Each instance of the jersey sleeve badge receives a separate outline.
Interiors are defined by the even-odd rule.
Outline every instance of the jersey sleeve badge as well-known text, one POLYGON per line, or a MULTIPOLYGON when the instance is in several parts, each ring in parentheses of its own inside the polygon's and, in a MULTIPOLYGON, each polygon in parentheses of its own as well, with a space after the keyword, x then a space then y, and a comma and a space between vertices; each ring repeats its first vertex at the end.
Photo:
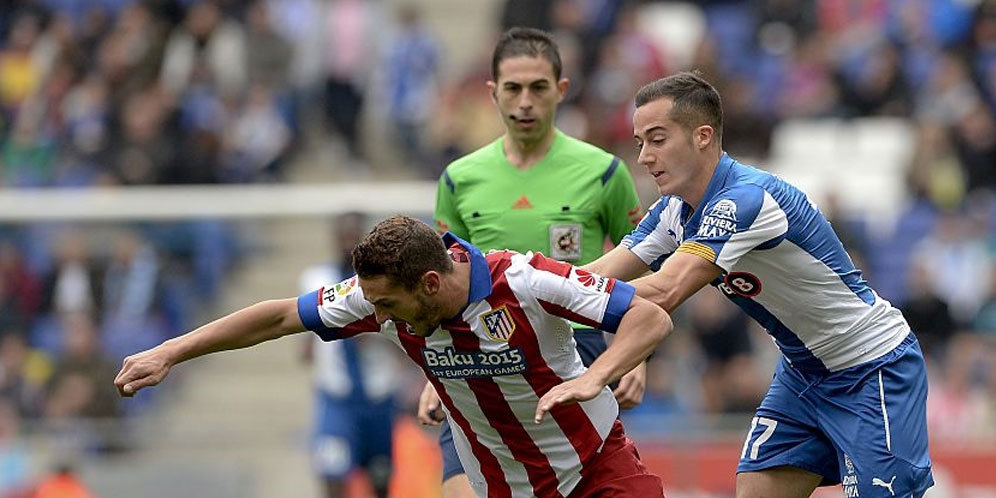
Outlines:
POLYGON ((720 237, 728 237, 737 232, 737 205, 733 200, 723 199, 714 204, 707 214, 703 218, 699 227, 697 235, 701 237, 709 238, 720 237))
POLYGON ((577 223, 552 224, 549 229, 550 243, 550 251, 549 255, 554 259, 562 261, 571 261, 580 259, 582 252, 582 225, 577 223))

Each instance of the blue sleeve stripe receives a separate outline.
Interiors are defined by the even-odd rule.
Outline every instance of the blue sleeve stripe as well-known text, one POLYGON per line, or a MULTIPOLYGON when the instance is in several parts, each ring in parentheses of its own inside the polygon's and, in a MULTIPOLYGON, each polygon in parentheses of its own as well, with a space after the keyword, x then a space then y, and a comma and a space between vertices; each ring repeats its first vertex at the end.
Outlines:
POLYGON ((651 270, 655 272, 658 271, 664 262, 672 253, 663 254, 653 261, 649 266, 651 270))
POLYGON ((738 216, 737 230, 740 231, 748 230, 754 223, 761 212, 763 206, 765 195, 765 191, 759 187, 754 189, 751 189, 736 193, 735 197, 732 197, 739 205, 741 216, 738 216))
POLYGON ((452 193, 455 193, 455 185, 447 171, 444 171, 443 176, 446 184, 452 193))
POLYGON ((321 289, 315 291, 299 296, 297 300, 297 306, 300 319, 307 329, 318 333, 324 339, 329 336, 336 330, 326 326, 320 317, 318 312, 319 302, 319 296, 321 289))
POLYGON ((632 248, 643 242, 657 227, 660 222, 661 215, 668 203, 661 201, 656 203, 629 235, 623 238, 629 240, 628 247, 632 248))
POLYGON ((611 178, 613 174, 618 167, 620 163, 620 158, 614 156, 612 161, 609 167, 606 171, 601 178, 601 184, 604 186, 611 178))
POLYGON ((617 280, 613 289, 610 295, 609 302, 606 308, 602 322, 601 330, 612 333, 615 333, 635 294, 635 287, 628 283, 617 280))

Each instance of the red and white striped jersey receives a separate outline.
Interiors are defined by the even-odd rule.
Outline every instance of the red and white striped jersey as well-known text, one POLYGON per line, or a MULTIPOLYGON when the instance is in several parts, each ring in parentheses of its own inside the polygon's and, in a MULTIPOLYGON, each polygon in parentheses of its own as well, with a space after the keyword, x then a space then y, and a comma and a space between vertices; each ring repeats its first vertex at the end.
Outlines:
POLYGON ((498 251, 484 256, 476 247, 448 233, 443 238, 455 260, 471 262, 469 303, 459 315, 444 321, 429 337, 421 338, 409 333, 405 323, 376 323, 373 305, 366 301, 355 278, 298 297, 298 310, 303 323, 325 340, 335 340, 366 332, 380 332, 400 346, 422 369, 437 389, 452 428, 458 453, 476 494, 482 497, 560 497, 568 495, 586 473, 586 466, 601 448, 618 413, 618 406, 608 387, 591 401, 554 408, 539 426, 532 421, 539 398, 557 384, 576 377, 586 371, 576 351, 570 320, 614 333, 634 294, 632 285, 590 273, 539 254, 498 251))

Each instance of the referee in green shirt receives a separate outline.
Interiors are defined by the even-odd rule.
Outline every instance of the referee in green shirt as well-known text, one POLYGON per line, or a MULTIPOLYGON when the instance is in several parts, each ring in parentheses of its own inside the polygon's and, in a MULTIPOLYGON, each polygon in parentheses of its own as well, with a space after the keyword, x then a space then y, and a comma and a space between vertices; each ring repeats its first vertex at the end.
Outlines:
MULTIPOLYGON (((570 81, 561 76, 562 64, 556 44, 546 32, 527 28, 512 28, 501 36, 492 54, 492 80, 487 83, 507 131, 501 138, 449 164, 439 180, 435 213, 437 230, 451 232, 482 249, 511 249, 522 253, 533 251, 580 266, 601 257, 608 241, 615 245, 634 229, 642 214, 634 184, 626 165, 620 159, 592 145, 566 135, 554 127, 556 107, 563 100, 570 81)), ((444 458, 443 498, 461 498, 474 496, 455 450, 448 425, 439 435, 444 458)), ((622 408, 632 407, 642 400, 646 374, 642 365, 622 379, 614 392, 622 408)), ((601 331, 575 328, 575 337, 584 365, 589 365, 606 347, 601 331)), ((428 383, 419 404, 419 420, 427 424, 438 424, 442 420, 437 396, 428 383)))

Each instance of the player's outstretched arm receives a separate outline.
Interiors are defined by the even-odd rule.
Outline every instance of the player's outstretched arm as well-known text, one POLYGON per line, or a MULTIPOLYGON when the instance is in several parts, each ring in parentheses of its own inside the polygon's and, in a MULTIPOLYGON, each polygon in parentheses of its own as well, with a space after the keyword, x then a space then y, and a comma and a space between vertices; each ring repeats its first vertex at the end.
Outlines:
POLYGON ((124 358, 123 367, 114 380, 115 385, 122 396, 132 396, 142 388, 157 385, 165 378, 172 366, 184 361, 215 352, 249 347, 259 343, 306 330, 299 317, 295 298, 260 302, 204 325, 182 336, 171 339, 153 348, 124 358))
POLYGON ((597 396, 605 386, 617 381, 645 360, 671 331, 673 327, 670 316, 659 307, 644 299, 634 296, 616 331, 616 336, 611 345, 595 361, 583 375, 556 386, 541 397, 537 406, 534 422, 540 423, 547 412, 559 405, 589 400, 597 396))
POLYGON ((649 267, 630 250, 622 246, 617 246, 600 257, 596 260, 581 267, 586 270, 604 276, 626 281, 635 279, 645 274, 649 271, 649 267))
POLYGON ((722 272, 721 268, 705 258, 696 255, 678 251, 668 257, 658 271, 654 273, 630 282, 636 289, 636 294, 654 303, 670 313, 674 311, 677 307, 696 292, 719 276, 722 272))

